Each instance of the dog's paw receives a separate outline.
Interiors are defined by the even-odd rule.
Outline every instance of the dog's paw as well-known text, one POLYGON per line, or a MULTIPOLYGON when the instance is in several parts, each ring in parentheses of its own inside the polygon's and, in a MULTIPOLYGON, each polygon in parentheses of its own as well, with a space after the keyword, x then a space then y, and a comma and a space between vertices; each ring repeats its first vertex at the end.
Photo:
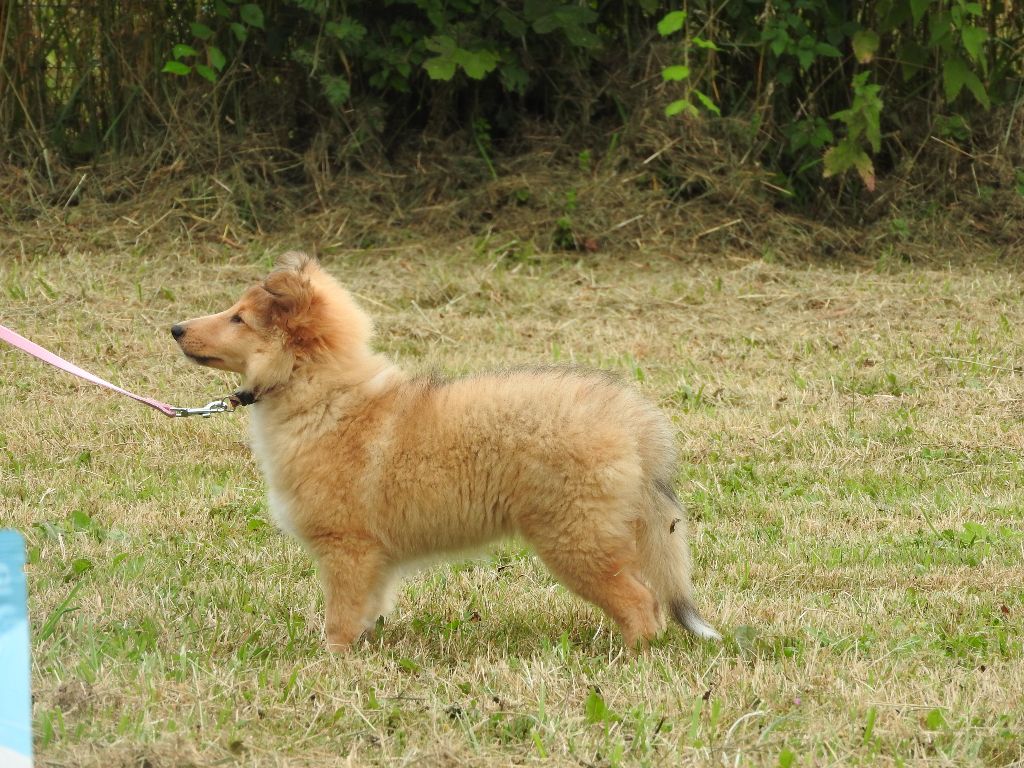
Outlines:
POLYGON ((345 656, 352 652, 355 642, 351 640, 332 639, 328 636, 326 644, 329 651, 333 654, 340 656, 345 656))

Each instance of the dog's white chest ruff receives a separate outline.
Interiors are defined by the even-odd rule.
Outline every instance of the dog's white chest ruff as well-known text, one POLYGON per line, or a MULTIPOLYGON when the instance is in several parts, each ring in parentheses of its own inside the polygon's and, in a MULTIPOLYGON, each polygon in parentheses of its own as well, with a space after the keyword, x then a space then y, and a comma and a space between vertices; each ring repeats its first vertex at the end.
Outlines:
POLYGON ((270 515, 272 519, 279 529, 295 537, 296 533, 291 515, 291 505, 282 495, 275 492, 273 488, 268 488, 268 504, 270 515))
POLYGON ((260 419, 258 413, 254 411, 251 423, 251 447, 258 461, 267 485, 267 495, 268 507, 271 519, 280 530, 293 536, 297 536, 292 513, 292 501, 287 494, 279 492, 275 487, 275 474, 272 460, 272 453, 265 444, 260 426, 260 419))

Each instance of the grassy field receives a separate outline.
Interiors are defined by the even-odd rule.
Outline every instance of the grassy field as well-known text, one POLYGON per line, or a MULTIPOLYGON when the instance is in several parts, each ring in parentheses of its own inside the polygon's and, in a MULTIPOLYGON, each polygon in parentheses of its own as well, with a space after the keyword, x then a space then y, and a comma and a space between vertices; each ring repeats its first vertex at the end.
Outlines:
MULTIPOLYGON (((373 765, 1019 765, 1024 758, 1024 505, 1019 344, 1024 312, 1022 273, 994 267, 908 266, 890 258, 852 267, 725 257, 708 263, 675 260, 671 248, 571 259, 482 241, 450 246, 326 252, 323 263, 353 289, 378 320, 379 346, 410 368, 455 373, 522 363, 572 362, 622 371, 672 414, 682 446, 677 488, 690 513, 699 606, 726 639, 723 645, 698 643, 675 627, 642 657, 628 655, 607 618, 554 583, 530 552, 514 541, 473 561, 435 567, 407 581, 395 611, 357 652, 336 658, 323 649, 321 597, 309 557, 268 523, 262 485, 247 447, 246 412, 204 420, 174 420, 61 374, 13 350, 0 349, 0 524, 21 529, 28 540, 36 747, 40 766, 373 765)), ((177 404, 199 405, 234 388, 232 378, 186 363, 167 332, 175 320, 223 308, 285 249, 229 251, 68 246, 61 255, 0 261, 0 321, 118 384, 177 404)))

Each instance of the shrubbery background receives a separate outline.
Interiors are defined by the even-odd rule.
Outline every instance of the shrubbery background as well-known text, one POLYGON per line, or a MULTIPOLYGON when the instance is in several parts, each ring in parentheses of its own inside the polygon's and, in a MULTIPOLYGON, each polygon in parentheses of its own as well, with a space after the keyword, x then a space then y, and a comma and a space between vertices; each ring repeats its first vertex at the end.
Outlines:
POLYGON ((839 3, 822 0, 692 0, 681 4, 641 0, 297 0, 154 2, 147 0, 9 0, 0 11, 0 157, 9 171, 29 178, 49 204, 72 202, 102 176, 102 198, 124 200, 146 185, 160 169, 218 171, 244 163, 246 181, 310 187, 322 195, 338 175, 437 164, 440 178, 458 177, 462 189, 503 175, 507 162, 544 148, 543 164, 565 162, 582 170, 633 165, 673 203, 716 194, 725 202, 757 192, 778 208, 851 220, 876 217, 893 206, 945 205, 972 196, 988 209, 1019 205, 1024 196, 1021 105, 1024 101, 1024 10, 1009 0, 869 0, 839 3), (81 183, 84 166, 95 168, 90 181, 81 183))

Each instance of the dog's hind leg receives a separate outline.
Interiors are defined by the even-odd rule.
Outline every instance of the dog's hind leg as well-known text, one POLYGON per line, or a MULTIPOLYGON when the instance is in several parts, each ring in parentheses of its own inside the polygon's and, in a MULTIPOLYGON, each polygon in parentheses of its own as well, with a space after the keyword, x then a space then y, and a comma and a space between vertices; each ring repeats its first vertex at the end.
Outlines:
POLYGON ((368 633, 372 633, 379 618, 387 616, 393 609, 397 600, 403 574, 401 568, 389 566, 382 571, 376 588, 369 597, 365 606, 364 625, 368 633))
POLYGON ((691 559, 688 545, 685 513, 669 481, 651 484, 637 529, 638 563, 646 581, 674 619, 699 638, 710 640, 721 640, 720 635, 700 615, 693 601, 691 579, 691 559))
POLYGON ((648 642, 656 637, 663 625, 660 608, 654 595, 641 579, 635 563, 637 554, 632 532, 624 530, 620 533, 595 531, 592 525, 589 531, 582 537, 568 530, 559 532, 547 530, 538 535, 526 529, 522 531, 555 577, 571 590, 604 610, 620 627, 626 646, 634 650, 646 647, 648 642))
POLYGON ((337 652, 346 650, 365 632, 373 626, 380 603, 381 593, 387 582, 387 562, 381 547, 369 538, 332 536, 318 539, 309 543, 317 560, 318 570, 325 597, 327 643, 330 649, 337 652))

